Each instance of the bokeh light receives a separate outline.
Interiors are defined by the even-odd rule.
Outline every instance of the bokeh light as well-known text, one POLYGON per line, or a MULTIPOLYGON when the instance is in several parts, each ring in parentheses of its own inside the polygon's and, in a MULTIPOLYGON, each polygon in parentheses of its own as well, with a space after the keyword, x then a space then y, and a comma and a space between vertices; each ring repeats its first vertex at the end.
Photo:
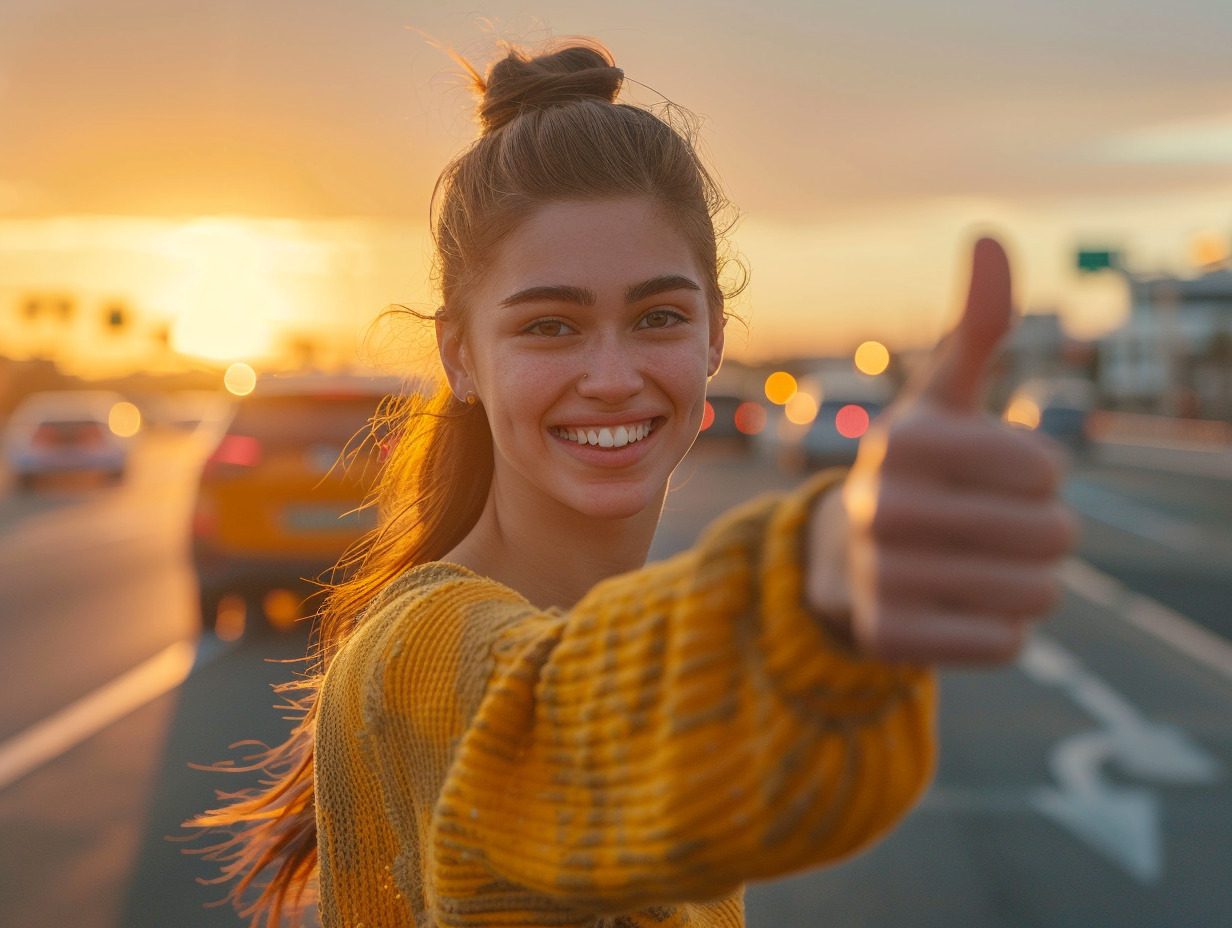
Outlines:
POLYGON ((119 437, 126 438, 134 436, 141 429, 142 417, 140 411, 137 406, 130 402, 122 401, 114 404, 111 408, 108 415, 108 425, 111 431, 119 437))
POLYGON ((734 414, 734 423, 738 431, 747 435, 757 435, 764 429, 767 419, 766 410, 758 402, 746 401, 737 408, 734 414))
POLYGON ((818 410, 818 402, 811 394, 803 392, 798 392, 785 404, 784 413, 789 421, 797 425, 808 425, 816 418, 818 410))
POLYGON ((878 375, 884 372, 889 365, 890 355, 886 346, 877 341, 864 341, 856 350, 854 357, 855 367, 862 373, 869 375, 878 375))
POLYGON ((256 383, 256 374, 253 368, 244 362, 235 362, 229 366, 224 375, 224 385, 229 392, 237 396, 245 396, 252 392, 256 383))
POLYGON ((291 591, 286 589, 279 588, 270 591, 263 597, 262 606, 267 621, 274 627, 281 630, 286 630, 292 627, 301 616, 301 598, 291 591))
POLYGON ((870 419, 868 413, 862 406, 855 404, 848 404, 839 409, 835 417, 835 427, 841 436, 851 439, 862 437, 869 427, 870 419))
POLYGON ((798 391, 797 382, 791 374, 781 371, 776 371, 767 377, 764 388, 767 399, 777 405, 786 405, 798 391))
MULTIPOLYGON (((247 612, 247 605, 244 597, 234 594, 228 594, 222 598, 218 605, 214 626, 217 637, 224 641, 235 641, 242 637, 245 631, 247 612)), ((205 616, 204 619, 208 625, 210 617, 205 616)))
POLYGON ((1039 426, 1041 413, 1039 406, 1032 399, 1025 397, 1018 397, 1013 399, 1004 414, 1004 420, 1010 424, 1031 429, 1035 429, 1039 426))
POLYGON ((701 431, 705 431, 713 424, 715 416, 714 408, 708 400, 705 403, 702 421, 700 428, 701 431))

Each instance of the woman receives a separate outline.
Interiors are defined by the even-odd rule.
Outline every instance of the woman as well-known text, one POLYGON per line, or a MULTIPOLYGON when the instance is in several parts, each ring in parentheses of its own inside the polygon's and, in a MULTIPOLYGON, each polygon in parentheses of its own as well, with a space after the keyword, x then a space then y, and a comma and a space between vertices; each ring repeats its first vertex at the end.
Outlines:
POLYGON ((1030 434, 1003 429, 978 413, 978 392, 986 360, 1010 325, 1009 274, 1003 251, 988 239, 977 244, 967 312, 926 373, 869 433, 852 473, 825 472, 786 497, 753 501, 716 523, 691 551, 644 567, 671 473, 698 435, 708 379, 721 363, 724 327, 723 253, 714 223, 725 205, 685 136, 648 111, 614 103, 623 76, 599 45, 580 41, 532 58, 514 49, 481 79, 483 136, 444 171, 434 220, 443 304, 434 321, 446 382, 436 397, 405 407, 380 489, 381 522, 323 608, 318 674, 310 681, 304 722, 268 762, 281 776, 272 788, 200 817, 196 825, 244 825, 235 838, 210 850, 242 889, 268 863, 281 867, 251 914, 279 914, 316 894, 325 926, 477 925, 742 925, 741 883, 838 860, 884 834, 924 790, 934 765, 932 663, 1002 661, 1015 654, 1028 624, 1051 607, 1057 591, 1051 567, 1072 543, 1071 521, 1055 498, 1060 472, 1052 452, 1030 434))

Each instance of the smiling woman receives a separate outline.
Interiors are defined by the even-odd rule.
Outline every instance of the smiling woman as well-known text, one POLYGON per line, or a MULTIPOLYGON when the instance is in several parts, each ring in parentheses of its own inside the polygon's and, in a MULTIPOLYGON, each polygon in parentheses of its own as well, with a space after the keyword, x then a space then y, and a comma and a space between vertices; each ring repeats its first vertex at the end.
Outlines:
POLYGON ((436 392, 401 398, 390 407, 389 453, 376 498, 381 524, 345 560, 320 617, 317 673, 302 684, 304 717, 285 744, 259 759, 272 785, 197 817, 191 825, 231 828, 233 836, 206 850, 235 881, 235 901, 268 864, 276 874, 248 913, 268 912, 267 925, 316 894, 324 926, 742 926, 742 883, 843 859, 883 835, 921 795, 933 768, 934 661, 993 662, 1013 655, 1029 622, 1051 606, 1051 563, 1068 548, 1069 524, 1055 502, 1056 464, 1034 438, 985 421, 974 401, 989 355, 1010 324, 1009 266, 995 241, 977 244, 968 312, 910 401, 864 439, 870 449, 850 475, 828 470, 787 495, 756 500, 722 517, 687 553, 645 565, 671 475, 703 427, 707 386, 724 352, 726 200, 700 162, 688 132, 650 111, 616 102, 624 76, 601 45, 576 39, 533 56, 513 48, 480 78, 482 136, 447 167, 437 187, 434 222, 442 305, 432 318, 444 376, 436 392))

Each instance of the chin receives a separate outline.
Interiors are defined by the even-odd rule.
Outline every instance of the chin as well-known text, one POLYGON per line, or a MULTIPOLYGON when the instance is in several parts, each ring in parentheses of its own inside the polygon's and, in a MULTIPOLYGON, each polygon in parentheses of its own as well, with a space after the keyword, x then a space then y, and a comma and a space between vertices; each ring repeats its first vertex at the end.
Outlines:
POLYGON ((641 489, 619 492, 606 487, 589 493, 583 492, 572 499, 560 501, 585 517, 603 521, 629 519, 643 515, 652 510, 656 519, 661 508, 661 494, 648 492, 641 489))

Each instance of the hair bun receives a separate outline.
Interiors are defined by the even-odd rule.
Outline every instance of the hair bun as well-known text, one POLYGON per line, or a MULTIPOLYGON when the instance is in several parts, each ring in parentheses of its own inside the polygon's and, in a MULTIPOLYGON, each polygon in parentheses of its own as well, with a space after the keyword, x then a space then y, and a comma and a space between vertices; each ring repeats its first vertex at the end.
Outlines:
POLYGON ((568 46, 529 57, 514 49, 491 67, 483 84, 483 97, 478 111, 484 132, 490 132, 508 123, 527 108, 539 109, 589 99, 614 102, 623 81, 623 70, 615 66, 610 53, 600 44, 581 44, 575 39, 568 46))

